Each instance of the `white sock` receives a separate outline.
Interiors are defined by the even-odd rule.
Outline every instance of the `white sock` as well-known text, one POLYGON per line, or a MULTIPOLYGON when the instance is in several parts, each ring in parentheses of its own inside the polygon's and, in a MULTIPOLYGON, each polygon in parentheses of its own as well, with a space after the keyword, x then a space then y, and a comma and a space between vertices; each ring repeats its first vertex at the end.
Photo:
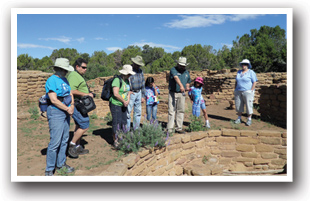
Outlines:
POLYGON ((206 120, 206 124, 210 123, 209 122, 209 120, 206 120))
POLYGON ((248 120, 251 120, 251 117, 248 117, 248 120))
POLYGON ((70 144, 71 145, 77 145, 71 141, 70 144))

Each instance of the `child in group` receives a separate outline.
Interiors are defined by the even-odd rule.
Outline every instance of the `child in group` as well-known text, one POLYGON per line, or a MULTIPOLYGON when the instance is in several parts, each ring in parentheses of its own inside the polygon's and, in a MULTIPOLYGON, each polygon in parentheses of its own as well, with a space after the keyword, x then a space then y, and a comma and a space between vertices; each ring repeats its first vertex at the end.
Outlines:
POLYGON ((201 116, 200 115, 200 109, 202 109, 206 123, 205 126, 208 128, 210 128, 210 124, 208 119, 208 115, 206 111, 205 101, 204 100, 201 94, 202 90, 203 82, 203 78, 199 77, 197 77, 194 82, 194 86, 191 87, 188 93, 189 97, 190 98, 193 105, 192 106, 192 114, 197 117, 201 116))
POLYGON ((157 105, 159 104, 158 97, 159 93, 160 95, 159 88, 155 85, 154 80, 154 78, 153 77, 149 77, 146 79, 145 86, 146 105, 147 120, 150 121, 152 115, 152 119, 154 122, 157 118, 157 105))

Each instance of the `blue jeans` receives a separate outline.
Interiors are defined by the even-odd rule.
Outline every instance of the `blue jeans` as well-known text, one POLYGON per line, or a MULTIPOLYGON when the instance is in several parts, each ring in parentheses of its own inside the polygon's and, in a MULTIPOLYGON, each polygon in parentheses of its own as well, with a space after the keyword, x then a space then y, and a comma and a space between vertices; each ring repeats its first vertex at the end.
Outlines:
POLYGON ((152 105, 146 105, 147 120, 150 121, 152 115, 152 119, 153 121, 157 119, 157 105, 156 103, 152 105))
POLYGON ((130 95, 130 101, 128 106, 127 107, 127 129, 130 129, 131 117, 131 111, 134 110, 133 117, 133 127, 136 127, 140 125, 141 115, 141 109, 142 111, 141 104, 141 89, 140 92, 136 93, 130 95))
POLYGON ((48 145, 46 159, 46 171, 52 171, 55 169, 55 165, 57 165, 57 167, 62 167, 64 164, 66 160, 66 155, 67 143, 69 138, 70 122, 70 117, 68 113, 64 111, 49 106, 47 109, 47 116, 49 125, 50 135, 50 142, 48 145))

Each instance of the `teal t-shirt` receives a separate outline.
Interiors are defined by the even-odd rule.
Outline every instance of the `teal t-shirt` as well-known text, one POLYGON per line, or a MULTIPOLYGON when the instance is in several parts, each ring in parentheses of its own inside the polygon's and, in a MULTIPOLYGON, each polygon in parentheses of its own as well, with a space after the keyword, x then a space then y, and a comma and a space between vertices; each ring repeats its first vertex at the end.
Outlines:
MULTIPOLYGON (((126 81, 122 80, 122 85, 120 88, 120 80, 119 78, 115 78, 112 83, 112 88, 114 87, 118 87, 119 89, 119 93, 124 100, 127 101, 128 99, 128 92, 130 91, 130 87, 129 82, 127 79, 126 81)), ((112 95, 109 101, 113 104, 119 106, 123 106, 123 103, 117 99, 114 95, 112 95)))
POLYGON ((190 76, 188 71, 186 70, 182 73, 177 70, 176 67, 174 67, 170 70, 169 85, 169 91, 178 92, 180 92, 180 87, 176 82, 174 78, 177 75, 181 82, 185 89, 186 85, 186 84, 190 84, 191 82, 190 76))

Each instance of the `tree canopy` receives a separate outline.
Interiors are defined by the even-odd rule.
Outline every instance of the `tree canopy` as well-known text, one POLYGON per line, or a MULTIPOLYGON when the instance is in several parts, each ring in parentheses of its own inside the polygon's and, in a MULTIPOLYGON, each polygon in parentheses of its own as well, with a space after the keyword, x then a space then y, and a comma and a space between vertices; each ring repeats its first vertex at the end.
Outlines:
POLYGON ((96 51, 90 56, 88 53, 79 53, 75 48, 67 48, 55 49, 50 56, 46 56, 41 59, 31 57, 27 54, 22 54, 17 57, 17 70, 40 70, 46 72, 52 72, 52 69, 48 67, 53 65, 56 59, 61 57, 69 59, 71 66, 79 56, 88 62, 88 69, 85 77, 87 80, 109 75, 117 74, 124 64, 132 64, 131 58, 138 55, 142 56, 146 66, 142 68, 145 73, 154 73, 167 70, 176 65, 176 60, 181 56, 186 57, 189 64, 187 69, 200 71, 205 69, 218 70, 226 68, 234 68, 239 66, 239 62, 243 59, 249 59, 255 72, 286 72, 287 50, 287 43, 285 31, 278 26, 274 27, 262 26, 259 30, 255 29, 250 30, 250 34, 245 34, 241 37, 237 36, 232 42, 231 48, 225 45, 220 50, 214 50, 212 46, 208 45, 197 44, 185 46, 182 50, 168 53, 161 47, 152 47, 146 44, 141 48, 138 46, 129 46, 122 50, 118 50, 108 55, 104 50, 96 51))

